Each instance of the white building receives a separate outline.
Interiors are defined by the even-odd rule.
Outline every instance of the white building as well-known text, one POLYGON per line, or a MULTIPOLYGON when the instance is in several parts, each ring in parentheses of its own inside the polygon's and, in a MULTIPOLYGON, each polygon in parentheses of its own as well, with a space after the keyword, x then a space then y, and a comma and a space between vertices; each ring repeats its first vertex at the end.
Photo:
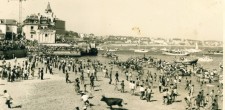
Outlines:
POLYGON ((17 21, 12 19, 0 19, 0 30, 1 38, 0 39, 5 39, 7 33, 10 33, 17 34, 17 27, 18 29, 17 25, 17 21))
POLYGON ((22 28, 25 38, 32 41, 37 40, 39 44, 40 43, 55 43, 56 35, 55 25, 54 20, 55 18, 50 6, 49 2, 45 11, 45 15, 35 14, 33 14, 27 17, 24 21, 23 30, 22 28))
POLYGON ((37 30, 38 39, 36 40, 42 43, 55 43, 55 36, 56 30, 44 29, 40 30, 37 30))

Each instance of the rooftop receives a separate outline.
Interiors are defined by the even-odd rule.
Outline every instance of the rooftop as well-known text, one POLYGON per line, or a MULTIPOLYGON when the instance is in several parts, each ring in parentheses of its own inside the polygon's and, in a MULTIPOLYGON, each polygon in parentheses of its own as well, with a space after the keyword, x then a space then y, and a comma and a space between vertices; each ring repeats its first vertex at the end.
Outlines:
POLYGON ((13 19, 0 19, 0 24, 9 25, 17 25, 17 21, 13 19))

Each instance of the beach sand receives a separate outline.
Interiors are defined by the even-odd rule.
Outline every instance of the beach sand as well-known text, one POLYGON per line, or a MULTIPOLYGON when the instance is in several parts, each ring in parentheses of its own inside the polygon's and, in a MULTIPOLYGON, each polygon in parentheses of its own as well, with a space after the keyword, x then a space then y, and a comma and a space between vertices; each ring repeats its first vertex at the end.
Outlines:
MULTIPOLYGON (((49 74, 50 73, 44 74, 44 80, 37 79, 37 74, 35 72, 35 77, 28 80, 24 80, 19 82, 15 82, 11 83, 0 79, 0 93, 1 95, 6 88, 13 98, 13 102, 16 104, 22 104, 22 108, 13 108, 16 110, 74 110, 75 107, 79 107, 82 108, 83 104, 81 100, 81 96, 76 94, 74 88, 73 83, 65 83, 65 76, 62 72, 57 69, 53 69, 54 76, 49 74)), ((184 81, 178 85, 178 92, 181 95, 175 100, 179 101, 169 105, 163 105, 162 93, 159 93, 158 88, 153 88, 154 95, 153 93, 152 102, 146 102, 146 100, 140 100, 140 96, 133 96, 129 93, 122 93, 119 91, 114 90, 114 85, 108 85, 109 79, 104 77, 104 75, 100 72, 98 72, 98 77, 99 81, 95 81, 95 91, 90 92, 87 94, 92 94, 94 97, 88 100, 94 105, 87 110, 105 110, 109 109, 105 103, 100 101, 103 94, 107 97, 122 98, 126 104, 121 108, 114 106, 115 110, 157 110, 184 110, 186 105, 184 98, 188 94, 184 89, 185 85, 185 81, 184 81)), ((5 99, 0 96, 0 110, 7 110, 5 103, 5 99)), ((73 81, 77 77, 74 72, 70 72, 70 80, 73 81)), ((129 92, 128 83, 129 82, 125 81, 125 91, 129 92)), ((115 78, 115 72, 119 69, 114 66, 115 68, 113 72, 113 83, 115 78)), ((125 76, 122 72, 120 75, 120 80, 125 80, 125 76)), ((85 76, 86 83, 89 84, 89 79, 85 76)), ((200 87, 196 85, 196 95, 200 87)), ((222 102, 220 99, 219 106, 222 109, 222 102)), ((152 73, 157 72, 156 70, 151 68, 152 73)), ((105 62, 109 60, 104 58, 101 61, 105 62)), ((90 86, 88 85, 87 88, 88 92, 90 90, 90 86)), ((39 63, 39 68, 44 66, 39 63)), ((84 90, 82 84, 81 86, 81 90, 84 90)), ((158 86, 158 83, 156 83, 155 86, 158 86)), ((120 88, 119 84, 117 88, 120 88)), ((25 59, 20 59, 21 61, 25 59)), ((35 71, 37 72, 37 67, 35 71)), ((206 92, 208 90, 205 88, 206 92)), ((139 88, 136 89, 139 91, 139 88)))

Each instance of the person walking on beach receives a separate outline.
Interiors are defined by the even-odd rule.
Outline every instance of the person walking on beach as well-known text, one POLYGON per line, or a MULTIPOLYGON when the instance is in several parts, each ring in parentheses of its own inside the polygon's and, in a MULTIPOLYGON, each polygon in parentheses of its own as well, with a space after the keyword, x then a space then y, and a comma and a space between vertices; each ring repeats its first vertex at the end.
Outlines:
POLYGON ((79 83, 80 85, 79 78, 76 78, 75 81, 74 85, 75 87, 75 92, 78 93, 79 93, 80 89, 80 87, 79 83))
POLYGON ((126 92, 124 91, 125 83, 124 85, 124 80, 122 80, 121 85, 121 93, 122 93, 126 92))

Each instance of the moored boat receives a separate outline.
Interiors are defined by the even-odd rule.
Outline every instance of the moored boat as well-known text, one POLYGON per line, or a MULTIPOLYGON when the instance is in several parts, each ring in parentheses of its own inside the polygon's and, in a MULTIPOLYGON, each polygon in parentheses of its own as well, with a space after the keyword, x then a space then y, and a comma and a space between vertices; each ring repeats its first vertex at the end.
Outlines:
POLYGON ((185 59, 181 60, 176 60, 175 63, 180 63, 188 65, 196 64, 198 61, 198 59, 185 59))
POLYGON ((213 61, 212 57, 204 56, 205 57, 201 57, 200 56, 199 61, 204 62, 212 62, 213 61))
POLYGON ((108 52, 113 52, 118 51, 118 48, 114 48, 116 49, 107 49, 108 52))
POLYGON ((186 49, 185 51, 189 52, 190 53, 195 53, 203 51, 198 48, 198 44, 196 42, 195 47, 195 49, 186 49))
POLYGON ((162 54, 164 55, 177 56, 186 56, 190 55, 190 53, 182 51, 163 51, 162 54))
POLYGON ((145 49, 137 49, 135 50, 134 51, 134 52, 139 53, 147 53, 149 51, 145 49))
POLYGON ((97 50, 105 50, 101 47, 97 47, 97 50))

